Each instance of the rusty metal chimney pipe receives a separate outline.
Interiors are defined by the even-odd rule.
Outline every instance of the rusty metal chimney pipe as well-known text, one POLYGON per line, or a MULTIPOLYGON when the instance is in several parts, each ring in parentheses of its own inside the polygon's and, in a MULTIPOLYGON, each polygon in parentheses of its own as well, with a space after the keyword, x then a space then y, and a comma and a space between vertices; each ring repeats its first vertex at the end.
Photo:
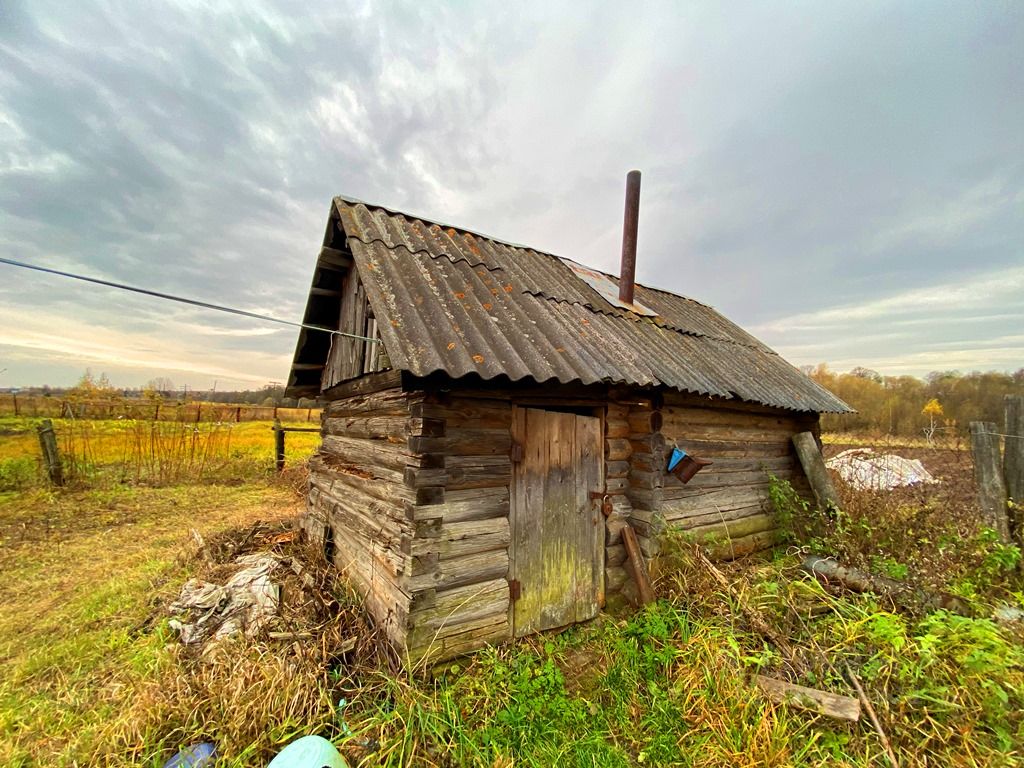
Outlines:
POLYGON ((639 170, 632 170, 626 176, 626 193, 619 287, 619 301, 629 304, 634 304, 635 271, 638 229, 641 174, 639 170))

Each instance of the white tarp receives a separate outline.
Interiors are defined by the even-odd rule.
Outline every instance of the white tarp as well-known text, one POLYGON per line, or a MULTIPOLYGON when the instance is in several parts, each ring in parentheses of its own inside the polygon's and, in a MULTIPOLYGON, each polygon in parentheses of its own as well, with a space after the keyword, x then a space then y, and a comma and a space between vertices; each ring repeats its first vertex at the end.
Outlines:
POLYGON ((844 451, 825 462, 826 466, 839 474, 846 483, 859 490, 885 490, 922 483, 931 484, 938 482, 924 467, 919 460, 908 459, 892 454, 875 454, 872 448, 860 448, 844 451))
POLYGON ((279 564, 278 558, 266 553, 257 553, 237 558, 235 562, 242 567, 226 584, 222 585, 191 579, 183 585, 178 600, 169 607, 174 614, 184 614, 184 620, 176 618, 169 622, 170 626, 179 632, 183 643, 199 644, 211 637, 215 640, 241 632, 251 635, 258 631, 268 618, 276 614, 279 600, 279 586, 271 582, 270 574, 279 564))

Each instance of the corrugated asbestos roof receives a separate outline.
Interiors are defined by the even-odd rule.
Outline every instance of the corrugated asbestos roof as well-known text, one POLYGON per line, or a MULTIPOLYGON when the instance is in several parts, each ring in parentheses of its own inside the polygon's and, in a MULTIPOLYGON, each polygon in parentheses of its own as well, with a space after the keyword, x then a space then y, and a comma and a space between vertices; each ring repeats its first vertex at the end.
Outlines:
POLYGON ((334 203, 393 367, 421 376, 441 371, 454 378, 476 373, 486 380, 501 376, 521 380, 663 386, 690 393, 737 399, 798 411, 845 412, 849 407, 782 359, 779 355, 705 304, 664 291, 636 285, 635 300, 658 313, 647 318, 612 305, 558 257, 447 226, 426 222, 385 208, 339 197, 334 203))

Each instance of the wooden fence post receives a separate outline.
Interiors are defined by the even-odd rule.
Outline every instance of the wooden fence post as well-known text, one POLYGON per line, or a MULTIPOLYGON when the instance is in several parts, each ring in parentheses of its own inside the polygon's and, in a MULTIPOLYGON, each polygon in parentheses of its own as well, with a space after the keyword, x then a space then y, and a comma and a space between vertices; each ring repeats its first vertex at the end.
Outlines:
POLYGON ((803 469, 811 487, 820 510, 827 513, 830 507, 840 509, 839 499, 824 462, 823 456, 813 433, 809 431, 793 435, 792 441, 803 469))
POLYGON ((20 416, 18 402, 17 394, 13 393, 13 397, 14 413, 15 417, 20 416))
POLYGON ((282 427, 279 419, 275 418, 273 427, 275 434, 276 468, 278 472, 283 471, 285 464, 285 432, 282 427))
POLYGON ((1003 464, 1007 495, 1018 505, 1024 504, 1024 396, 1016 395, 1006 395, 1004 402, 1004 428, 1005 438, 1003 464))
POLYGON ((47 466, 47 470, 50 481, 57 486, 64 486, 63 473, 57 446, 56 437, 51 419, 46 419, 37 427, 43 456, 47 466))
POLYGON ((1018 543, 1024 546, 1024 396, 1016 395, 1006 395, 1004 401, 1004 435, 1003 472, 1007 496, 1015 505, 1009 512, 1011 533, 1018 543))
POLYGON ((1000 453, 999 437, 995 424, 991 422, 970 422, 970 429, 975 478, 978 490, 979 503, 985 522, 996 531, 1004 542, 1009 542, 1009 529, 1007 511, 1007 499, 1000 453))

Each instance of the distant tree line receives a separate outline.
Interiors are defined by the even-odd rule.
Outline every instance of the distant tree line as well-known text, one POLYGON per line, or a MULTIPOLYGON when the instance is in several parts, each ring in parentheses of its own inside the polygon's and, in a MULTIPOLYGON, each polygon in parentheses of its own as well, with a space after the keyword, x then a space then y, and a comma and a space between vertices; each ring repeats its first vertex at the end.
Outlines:
POLYGON ((47 385, 36 387, 24 387, 16 390, 19 394, 49 396, 86 401, 114 401, 122 399, 152 399, 167 403, 208 402, 229 404, 263 406, 275 406, 287 408, 303 408, 318 407, 315 399, 285 397, 283 384, 272 382, 254 390, 239 390, 197 389, 186 386, 179 387, 168 377, 159 377, 152 379, 143 387, 131 388, 121 388, 113 386, 105 372, 95 376, 91 369, 87 369, 74 387, 54 387, 47 385))
POLYGON ((834 373, 824 364, 804 367, 805 373, 858 411, 854 414, 824 416, 821 423, 824 431, 865 433, 878 435, 921 436, 948 434, 966 434, 970 421, 991 421, 1001 425, 1003 420, 1004 396, 1008 394, 1024 395, 1024 367, 1013 373, 940 371, 930 373, 923 379, 911 376, 885 376, 866 368, 856 368, 847 373, 834 373))

